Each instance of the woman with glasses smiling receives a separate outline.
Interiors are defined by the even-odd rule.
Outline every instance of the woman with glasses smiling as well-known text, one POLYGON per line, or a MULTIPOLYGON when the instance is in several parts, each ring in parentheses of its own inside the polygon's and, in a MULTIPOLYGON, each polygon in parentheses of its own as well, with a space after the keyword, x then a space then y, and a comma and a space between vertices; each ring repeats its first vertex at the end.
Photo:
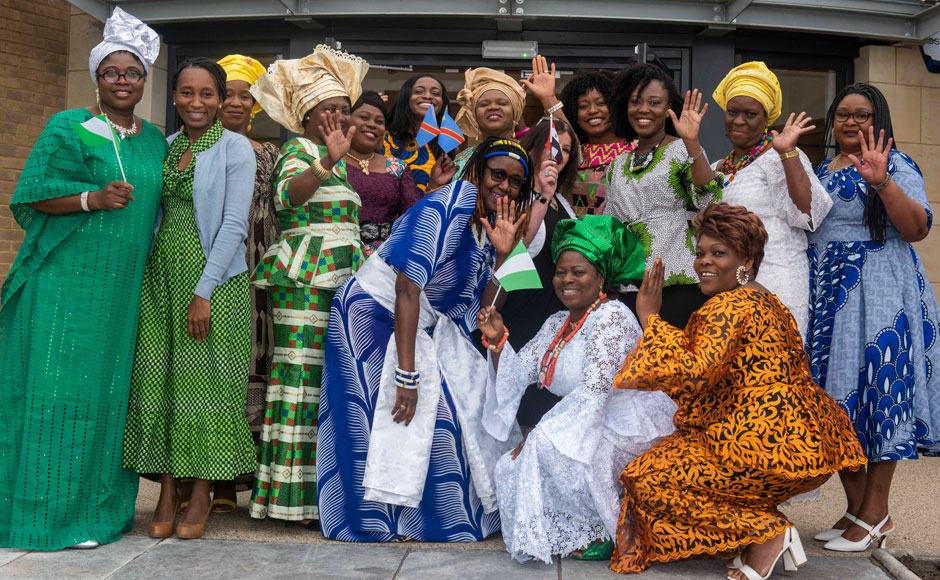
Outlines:
POLYGON ((825 145, 830 148, 834 139, 837 154, 818 167, 817 174, 834 203, 827 219, 809 236, 810 286, 810 325, 808 340, 813 377, 848 413, 869 463, 866 469, 839 472, 847 499, 847 512, 831 529, 816 536, 827 549, 846 552, 863 551, 874 545, 884 546, 886 536, 896 529, 889 514, 888 497, 897 460, 916 459, 920 450, 935 453, 940 449, 940 324, 936 300, 920 259, 910 243, 925 239, 933 219, 921 171, 911 158, 894 148, 890 111, 882 92, 870 85, 858 82, 843 89, 832 102, 826 118, 825 145))
POLYGON ((0 315, 0 371, 7 403, 0 407, 0 487, 0 547, 54 551, 66 547, 89 548, 116 541, 132 523, 137 489, 137 474, 121 468, 121 451, 130 387, 141 285, 160 200, 163 160, 168 146, 160 130, 135 115, 135 107, 143 96, 147 74, 159 51, 158 35, 136 18, 117 8, 105 24, 103 41, 90 51, 89 72, 97 87, 98 104, 53 115, 30 153, 9 206, 26 235, 3 287, 0 315), (117 147, 107 140, 95 145, 79 137, 79 124, 91 121, 96 116, 117 135, 117 147))
POLYGON ((359 542, 382 542, 406 539, 437 542, 479 541, 500 528, 492 476, 493 464, 504 449, 483 431, 481 420, 487 372, 485 362, 468 338, 481 305, 491 305, 498 289, 491 273, 505 261, 523 232, 533 173, 525 150, 514 141, 492 137, 477 146, 460 179, 424 197, 394 223, 391 235, 334 297, 327 332, 320 414, 317 469, 322 532, 331 539, 359 542))

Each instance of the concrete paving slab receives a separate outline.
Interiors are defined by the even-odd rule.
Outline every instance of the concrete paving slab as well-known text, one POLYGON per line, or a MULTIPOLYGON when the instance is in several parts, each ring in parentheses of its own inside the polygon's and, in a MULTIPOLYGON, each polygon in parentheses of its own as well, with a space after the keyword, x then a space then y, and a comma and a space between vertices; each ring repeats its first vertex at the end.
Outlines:
POLYGON ((71 580, 103 579, 155 545, 159 541, 148 537, 125 537, 120 541, 105 545, 93 550, 61 550, 52 552, 32 551, 18 557, 0 568, 0 577, 5 579, 60 580, 67 578, 71 580))
MULTIPOLYGON (((867 558, 853 558, 822 557, 812 558, 794 574, 778 575, 783 574, 782 564, 778 564, 776 577, 786 578, 791 577, 800 580, 892 580, 890 576, 867 558)), ((666 564, 656 563, 642 573, 641 580, 689 580, 703 578, 724 578, 727 572, 722 560, 693 560, 676 562, 666 564)), ((609 570, 607 562, 586 562, 566 558, 561 561, 561 578, 565 580, 621 580, 627 577, 609 570)))
POLYGON ((3 566, 24 555, 30 552, 28 550, 24 550, 9 548, 2 548, 0 551, 0 566, 3 566))
POLYGON ((468 580, 472 579, 509 580, 558 580, 557 561, 550 564, 532 561, 521 564, 512 560, 507 552, 440 550, 414 550, 409 552, 395 580, 425 580, 429 578, 436 580, 468 580))
POLYGON ((323 579, 374 579, 391 580, 406 554, 406 548, 359 545, 321 545, 213 540, 189 540, 167 539, 117 571, 112 578, 123 580, 187 579, 212 580, 294 580, 305 577, 323 579))

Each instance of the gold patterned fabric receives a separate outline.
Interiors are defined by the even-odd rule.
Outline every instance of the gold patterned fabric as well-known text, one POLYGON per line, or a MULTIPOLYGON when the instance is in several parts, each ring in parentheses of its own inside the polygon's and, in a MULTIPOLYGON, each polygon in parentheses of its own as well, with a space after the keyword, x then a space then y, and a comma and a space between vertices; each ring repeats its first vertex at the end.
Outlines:
POLYGON ((507 96, 511 103, 513 112, 513 128, 517 125, 522 116, 525 103, 525 92, 519 83, 504 73, 485 67, 465 70, 465 87, 458 93, 457 101, 461 106, 454 120, 464 134, 475 139, 481 139, 482 135, 475 115, 476 103, 484 92, 491 90, 497 90, 507 96))
MULTIPOLYGON (((225 70, 227 77, 227 82, 238 80, 244 81, 250 86, 255 84, 260 76, 265 73, 265 68, 260 62, 252 58, 239 54, 230 54, 218 61, 218 64, 225 70)), ((250 113, 252 120, 256 114, 262 110, 262 105, 255 98, 255 102, 250 113)))
POLYGON ((818 487, 835 471, 865 465, 866 459, 846 413, 812 380, 804 348, 793 317, 773 294, 743 287, 714 296, 690 318, 684 331, 671 326, 656 315, 650 316, 644 335, 615 379, 615 387, 666 391, 679 406, 674 418, 676 432, 627 465, 620 478, 625 490, 611 569, 620 573, 639 572, 655 561, 664 562, 700 555, 715 555, 765 541, 781 533, 789 523, 776 506, 790 498, 818 487))
POLYGON ((340 96, 349 98, 351 103, 355 102, 361 94, 361 84, 369 68, 368 63, 359 57, 335 50, 325 45, 318 45, 313 53, 300 59, 276 60, 250 89, 252 94, 272 119, 292 132, 303 134, 303 116, 319 103, 327 99, 340 96))

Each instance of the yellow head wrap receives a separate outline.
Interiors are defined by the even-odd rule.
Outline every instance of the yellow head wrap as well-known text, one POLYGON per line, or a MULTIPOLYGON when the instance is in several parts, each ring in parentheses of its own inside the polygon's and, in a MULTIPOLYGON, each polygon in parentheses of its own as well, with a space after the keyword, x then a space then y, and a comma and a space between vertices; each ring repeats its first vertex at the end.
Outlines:
POLYGON ((322 101, 338 96, 347 97, 353 104, 361 94, 361 83, 369 68, 369 64, 359 57, 335 50, 325 45, 318 45, 313 54, 297 59, 275 61, 250 89, 252 94, 272 119, 294 133, 303 133, 302 121, 305 114, 322 101))
POLYGON ((714 91, 713 98, 722 109, 726 110, 728 101, 737 96, 748 96, 758 101, 763 106, 770 126, 780 116, 782 108, 782 95, 778 80, 775 74, 762 61, 754 61, 745 63, 736 67, 729 72, 714 91))
POLYGON ((457 101, 461 106, 455 118, 456 123, 464 134, 477 139, 482 137, 475 113, 476 104, 481 95, 487 91, 495 89, 506 95, 510 101, 513 112, 513 128, 517 125, 522 116, 525 102, 525 92, 519 83, 504 73, 489 68, 482 67, 473 69, 468 69, 465 73, 465 87, 457 94, 457 101))
MULTIPOLYGON (((265 72, 265 67, 259 62, 253 58, 238 54, 231 54, 221 59, 218 63, 225 70, 227 77, 227 81, 233 81, 238 80, 246 82, 249 86, 254 85, 259 77, 265 72)), ((250 113, 250 119, 253 119, 256 114, 262 110, 261 104, 255 98, 255 102, 250 113)), ((250 131, 250 123, 248 128, 250 131)))

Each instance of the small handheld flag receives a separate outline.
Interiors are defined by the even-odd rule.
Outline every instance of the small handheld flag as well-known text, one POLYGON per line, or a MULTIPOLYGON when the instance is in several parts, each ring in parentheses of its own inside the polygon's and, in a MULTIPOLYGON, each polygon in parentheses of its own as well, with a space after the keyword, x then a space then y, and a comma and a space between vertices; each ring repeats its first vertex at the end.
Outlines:
POLYGON ((543 288, 537 269, 524 244, 520 241, 515 247, 502 265, 493 274, 502 288, 508 291, 527 289, 539 289, 543 288))
POLYGON ((440 134, 438 138, 438 143, 444 153, 448 153, 456 148, 465 141, 465 137, 460 130, 457 124, 445 109, 440 126, 440 134))
POLYGON ((94 147, 108 143, 112 143, 123 181, 127 181, 119 153, 119 139, 104 114, 101 115, 93 117, 82 123, 72 122, 72 126, 80 140, 86 145, 90 147, 94 147))
POLYGON ((563 161, 563 157, 561 149, 560 142, 554 123, 554 119, 550 117, 550 134, 545 146, 548 157, 560 165, 563 161))
POLYGON ((437 124, 435 111, 433 105, 430 105, 416 137, 416 140, 419 147, 422 147, 439 135, 440 131, 437 124))

